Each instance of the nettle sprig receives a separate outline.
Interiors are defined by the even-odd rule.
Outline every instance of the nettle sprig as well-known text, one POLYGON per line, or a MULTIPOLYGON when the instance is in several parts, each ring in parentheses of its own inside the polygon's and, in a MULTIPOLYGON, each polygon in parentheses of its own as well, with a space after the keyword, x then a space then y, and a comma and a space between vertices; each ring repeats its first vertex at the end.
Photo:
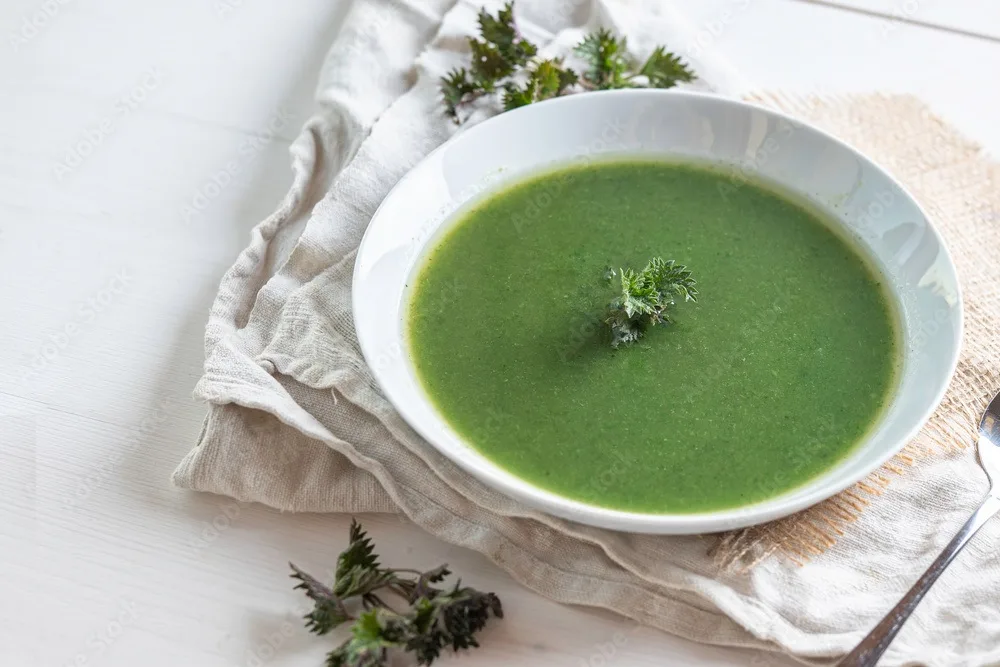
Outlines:
POLYGON ((290 563, 293 578, 299 581, 298 586, 314 603, 314 609, 304 617, 307 629, 322 636, 347 623, 351 623, 351 636, 327 655, 326 667, 381 667, 389 664, 390 650, 400 650, 414 655, 418 665, 430 665, 447 647, 455 651, 479 646, 474 635, 485 627, 490 617, 503 618, 501 601, 496 595, 461 586, 461 580, 449 587, 438 587, 451 572, 445 565, 426 571, 384 568, 380 564, 371 540, 356 521, 351 522, 349 547, 338 556, 333 584, 328 586, 290 563), (406 609, 399 611, 388 603, 389 599, 405 603, 406 609))
POLYGON ((670 322, 668 311, 675 306, 678 297, 685 301, 697 302, 698 292, 691 271, 673 261, 655 257, 639 272, 629 269, 608 269, 604 277, 612 282, 616 276, 620 276, 621 294, 609 304, 608 311, 604 321, 610 327, 612 335, 611 347, 617 348, 621 345, 629 345, 641 339, 650 327, 670 322))
POLYGON ((579 90, 598 90, 641 87, 670 88, 681 82, 690 82, 696 78, 695 73, 676 55, 658 45, 642 64, 633 61, 628 54, 626 37, 617 38, 606 28, 586 36, 573 51, 585 65, 582 74, 566 66, 562 58, 543 59, 537 58, 538 48, 519 33, 514 20, 514 2, 508 2, 494 17, 483 9, 478 15, 479 37, 468 38, 471 54, 470 66, 454 69, 441 79, 441 91, 447 115, 457 123, 463 121, 459 111, 485 95, 501 94, 504 111, 579 90))

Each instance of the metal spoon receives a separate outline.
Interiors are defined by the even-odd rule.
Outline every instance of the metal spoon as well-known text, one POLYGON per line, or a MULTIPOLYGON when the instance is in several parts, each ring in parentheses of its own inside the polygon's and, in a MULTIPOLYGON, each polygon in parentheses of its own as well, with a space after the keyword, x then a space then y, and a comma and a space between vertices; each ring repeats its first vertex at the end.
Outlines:
POLYGON ((1000 510, 1000 393, 988 405, 980 423, 977 446, 980 465, 986 473, 991 485, 987 498, 929 568, 902 599, 854 650, 838 663, 838 667, 874 667, 912 612, 941 574, 985 523, 1000 510))

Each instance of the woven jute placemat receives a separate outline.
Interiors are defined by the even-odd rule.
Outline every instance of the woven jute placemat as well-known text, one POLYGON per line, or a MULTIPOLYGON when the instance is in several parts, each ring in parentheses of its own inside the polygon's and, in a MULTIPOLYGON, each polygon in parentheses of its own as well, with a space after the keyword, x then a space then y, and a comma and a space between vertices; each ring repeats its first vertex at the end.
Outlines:
POLYGON ((963 347, 957 371, 941 404, 916 438, 891 460, 860 483, 828 500, 786 519, 724 534, 712 552, 723 566, 749 569, 775 553, 800 563, 829 550, 877 497, 892 493, 892 480, 917 465, 929 464, 934 457, 969 453, 984 406, 1000 387, 1000 258, 996 252, 1000 238, 1000 165, 987 158, 981 147, 956 132, 914 97, 899 95, 870 95, 794 98, 776 93, 751 97, 753 101, 810 122, 854 146, 888 170, 916 197, 944 238, 959 273, 965 312, 963 347))

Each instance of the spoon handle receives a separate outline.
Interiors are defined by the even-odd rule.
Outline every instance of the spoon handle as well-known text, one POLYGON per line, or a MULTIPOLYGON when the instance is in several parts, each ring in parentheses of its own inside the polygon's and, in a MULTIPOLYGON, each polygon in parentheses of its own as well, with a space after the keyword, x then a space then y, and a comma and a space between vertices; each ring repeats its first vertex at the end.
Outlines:
POLYGON ((938 557, 902 599, 852 652, 837 664, 837 667, 874 667, 891 642, 920 601, 945 569, 986 522, 1000 510, 1000 497, 990 495, 971 517, 938 557))

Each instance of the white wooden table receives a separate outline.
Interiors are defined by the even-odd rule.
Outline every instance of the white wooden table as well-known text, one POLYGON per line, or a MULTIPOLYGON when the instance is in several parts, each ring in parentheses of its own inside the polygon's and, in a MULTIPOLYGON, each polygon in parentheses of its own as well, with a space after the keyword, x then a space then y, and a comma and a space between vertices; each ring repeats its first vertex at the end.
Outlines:
MULTIPOLYGON (((247 241, 249 228, 269 212, 289 185, 287 146, 309 111, 316 70, 345 10, 344 0, 173 0, 170 4, 124 0, 5 0, 0 6, 0 485, 0 660, 3 667, 319 665, 333 641, 308 635, 301 627, 302 600, 286 576, 288 559, 317 571, 329 566, 345 542, 347 517, 289 514, 178 491, 168 484, 171 470, 196 439, 204 409, 189 397, 202 365, 202 328, 220 276, 247 241)), ((1000 65, 1000 11, 996 4, 966 0, 839 0, 841 8, 818 0, 677 0, 676 5, 696 31, 761 88, 837 91, 889 90, 915 92, 994 152, 1000 151, 996 80, 1000 65)), ((522 589, 480 556, 437 541, 395 518, 363 518, 388 562, 428 566, 447 561, 471 584, 498 592, 508 613, 462 665, 788 665, 786 660, 691 644, 596 611, 559 606, 522 589)))

